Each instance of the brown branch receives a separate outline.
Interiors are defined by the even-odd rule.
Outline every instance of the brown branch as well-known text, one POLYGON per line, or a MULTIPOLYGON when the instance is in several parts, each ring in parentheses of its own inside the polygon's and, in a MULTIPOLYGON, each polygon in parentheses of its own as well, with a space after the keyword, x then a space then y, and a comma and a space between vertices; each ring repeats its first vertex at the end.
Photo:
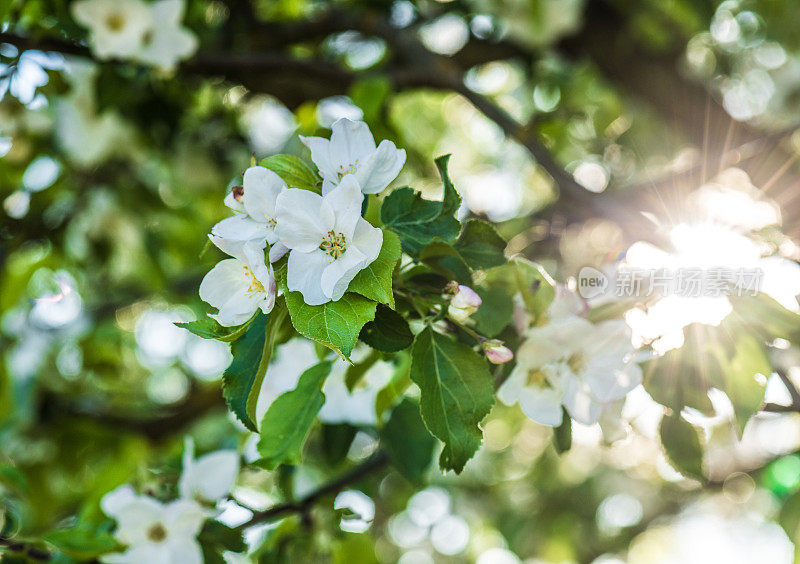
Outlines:
POLYGON ((293 513, 306 514, 310 509, 320 498, 337 493, 354 483, 359 481, 369 475, 386 467, 390 460, 384 451, 378 451, 377 453, 339 478, 322 486, 299 500, 282 503, 259 512, 254 513, 253 518, 235 528, 240 531, 257 524, 272 521, 293 513))
POLYGON ((0 536, 0 556, 7 550, 10 556, 22 556, 37 561, 46 561, 50 560, 52 555, 46 551, 33 546, 29 543, 21 541, 16 541, 12 538, 0 536))
POLYGON ((41 403, 41 419, 57 421, 61 417, 73 417, 90 419, 104 426, 142 435, 155 442, 180 432, 201 416, 218 409, 222 410, 225 404, 218 385, 200 386, 193 383, 187 397, 179 403, 161 410, 154 414, 143 416, 121 412, 118 408, 94 408, 88 401, 68 400, 53 392, 45 393, 41 403))

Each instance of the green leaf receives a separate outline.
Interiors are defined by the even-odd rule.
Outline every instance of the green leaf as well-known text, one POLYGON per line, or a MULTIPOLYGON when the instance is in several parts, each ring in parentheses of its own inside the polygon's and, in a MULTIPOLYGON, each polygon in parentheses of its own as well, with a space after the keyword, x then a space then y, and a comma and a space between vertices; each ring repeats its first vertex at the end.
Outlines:
POLYGON ((447 243, 436 240, 426 246, 419 254, 419 259, 449 280, 457 280, 460 284, 472 285, 472 272, 469 266, 454 247, 447 243))
POLYGON ((448 337, 437 333, 428 326, 416 336, 412 349, 412 361, 410 377, 421 389, 421 411, 424 422, 432 434, 445 443, 439 462, 440 468, 445 471, 452 469, 458 474, 481 445, 482 434, 478 424, 489 412, 494 400, 492 378, 485 361, 471 348, 448 337))
POLYGON ((292 155, 281 154, 272 156, 261 160, 258 164, 276 173, 282 178, 289 188, 295 188, 309 190, 320 194, 321 188, 321 179, 315 171, 304 160, 292 155))
POLYGON ((559 454, 569 451, 572 445, 572 421, 566 409, 562 407, 562 423, 557 427, 553 429, 553 443, 556 450, 559 454))
POLYGON ((244 541, 242 532, 229 527, 218 521, 209 519, 205 522, 201 531, 198 536, 198 540, 202 543, 212 545, 222 550, 237 552, 242 552, 246 550, 247 546, 244 541))
POLYGON ((335 466, 343 462, 346 458, 351 445, 358 429, 350 424, 324 424, 322 427, 322 449, 324 457, 329 466, 335 466))
POLYGON ((756 380, 756 375, 762 375, 764 383, 772 372, 772 368, 761 341, 749 334, 740 332, 735 337, 736 348, 732 357, 727 356, 720 348, 715 349, 721 369, 720 373, 724 383, 721 387, 731 401, 734 409, 735 427, 740 438, 749 419, 758 412, 763 404, 765 391, 765 384, 756 380))
POLYGON ((460 222, 455 218, 455 213, 460 205, 461 199, 450 181, 446 168, 449 154, 435 160, 444 184, 444 194, 441 202, 422 199, 420 193, 406 187, 395 190, 385 198, 381 208, 381 221, 395 232, 400 238, 403 250, 411 254, 417 254, 429 243, 436 239, 451 243, 458 235, 460 230, 460 222))
POLYGON ((499 334, 512 320, 514 307, 512 299, 501 289, 496 287, 488 288, 479 288, 475 289, 478 294, 481 298, 482 302, 476 313, 471 316, 476 323, 476 329, 482 335, 491 338, 499 334))
POLYGON ((733 295, 729 298, 732 304, 735 314, 742 324, 746 326, 749 332, 757 331, 764 336, 765 340, 771 340, 781 338, 792 341, 797 341, 800 336, 800 315, 787 309, 771 297, 759 292, 756 296, 747 295, 737 296, 733 295))
POLYGON ((268 365, 268 360, 264 362, 268 316, 259 312, 242 337, 231 345, 233 360, 223 375, 223 394, 229 407, 236 417, 251 431, 257 431, 256 426, 248 412, 248 405, 252 393, 257 399, 257 392, 253 394, 254 386, 262 381, 268 365))
POLYGON ((666 415, 661 419, 660 432, 661 441, 670 464, 683 475, 703 481, 704 477, 702 469, 703 451, 698 434, 694 427, 681 417, 679 413, 673 411, 670 415, 666 415))
POLYGON ((206 339, 214 339, 225 342, 231 342, 236 340, 243 335, 255 317, 239 327, 225 327, 219 324, 216 320, 206 317, 194 321, 182 323, 182 322, 175 323, 175 325, 187 330, 196 335, 206 339))
POLYGON ((392 287, 392 273, 401 255, 401 248, 399 239, 395 234, 387 230, 383 230, 383 242, 379 256, 365 268, 358 272, 349 285, 348 291, 356 293, 375 301, 380 302, 394 308, 394 297, 392 287))
POLYGON ((454 246, 461 256, 472 269, 484 269, 503 265, 506 261, 504 254, 506 243, 491 224, 485 221, 477 219, 473 219, 468 221, 454 246))
POLYGON ((510 297, 519 293, 528 312, 536 319, 545 312, 555 297, 554 281, 541 266, 521 257, 513 257, 504 265, 492 268, 486 271, 485 284, 489 286, 495 286, 503 288, 510 297))
POLYGON ((413 342, 413 335, 406 320, 400 314, 380 303, 377 307, 374 320, 364 325, 359 335, 359 339, 374 349, 384 352, 396 352, 408 348, 413 342))
POLYGON ((418 484, 422 483, 423 475, 430 465, 436 444, 435 440, 425 426, 420 415, 420 406, 414 401, 406 397, 402 402, 395 407, 388 421, 380 431, 381 442, 395 468, 413 483, 418 484))
POLYGON ((282 285, 293 326, 302 335, 331 349, 344 359, 350 362, 349 356, 358 339, 361 328, 375 317, 376 303, 360 295, 350 292, 346 293, 340 300, 314 306, 306 304, 301 293, 287 291, 284 281, 282 285))
POLYGON ((321 390, 322 385, 330 372, 332 365, 331 361, 324 361, 308 369, 301 375, 296 388, 282 394, 270 405, 261 422, 261 436, 257 446, 261 458, 256 464, 272 471, 280 464, 299 464, 302 459, 302 448, 325 398, 321 390))
POLYGON ((57 550, 70 557, 80 561, 87 561, 114 550, 120 548, 117 542, 109 532, 79 527, 75 528, 53 531, 44 535, 43 540, 53 545, 57 550))

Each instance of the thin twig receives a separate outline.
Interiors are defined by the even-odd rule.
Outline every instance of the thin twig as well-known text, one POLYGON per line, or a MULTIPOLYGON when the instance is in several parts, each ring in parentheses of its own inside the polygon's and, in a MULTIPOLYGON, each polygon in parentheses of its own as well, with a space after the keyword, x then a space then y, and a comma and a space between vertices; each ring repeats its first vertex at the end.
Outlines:
POLYGON ((287 515, 296 513, 305 514, 320 498, 339 492, 351 484, 357 482, 371 473, 382 469, 387 466, 389 459, 385 452, 380 451, 364 462, 339 478, 322 486, 299 500, 279 504, 260 512, 256 512, 250 520, 236 527, 237 530, 243 530, 257 524, 272 521, 287 515))

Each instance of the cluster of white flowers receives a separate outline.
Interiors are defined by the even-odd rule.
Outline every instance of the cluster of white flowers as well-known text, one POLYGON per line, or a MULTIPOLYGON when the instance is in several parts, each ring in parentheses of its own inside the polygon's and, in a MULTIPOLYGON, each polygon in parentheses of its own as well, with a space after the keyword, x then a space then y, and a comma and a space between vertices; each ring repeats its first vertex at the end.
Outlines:
POLYGON ((100 59, 120 58, 130 59, 168 71, 173 69, 179 61, 192 55, 197 49, 197 38, 187 29, 181 25, 185 9, 185 0, 157 0, 151 3, 140 0, 80 0, 72 4, 72 14, 76 21, 90 30, 89 42, 93 52, 100 59))
POLYGON ((543 425, 557 426, 562 422, 562 405, 576 422, 588 425, 618 418, 626 394, 641 383, 642 373, 636 359, 630 329, 623 320, 614 320, 593 324, 582 316, 574 305, 581 300, 570 293, 558 292, 562 295, 555 300, 548 310, 549 325, 531 327, 525 331, 525 339, 516 352, 517 364, 498 392, 498 398, 507 405, 518 403, 527 417, 543 425))
POLYGON ((210 237, 214 244, 233 258, 220 261, 201 282, 200 297, 220 312, 211 316, 225 327, 243 324, 259 308, 266 313, 271 310, 275 302, 276 286, 272 264, 288 253, 287 286, 290 291, 299 291, 308 305, 318 305, 340 299, 357 273, 376 259, 381 249, 383 238, 381 231, 361 217, 364 194, 380 192, 396 177, 405 161, 405 151, 399 150, 389 141, 384 141, 377 147, 366 123, 342 119, 333 124, 331 140, 314 137, 301 138, 310 149, 323 181, 322 195, 308 190, 289 188, 276 173, 260 166, 249 167, 244 173, 242 186, 235 187, 225 198, 226 205, 237 213, 213 226, 210 237), (268 262, 263 256, 268 246, 268 262))
POLYGON ((105 495, 101 501, 102 511, 117 522, 117 528, 114 534, 116 540, 127 547, 126 552, 107 554, 100 559, 104 562, 115 564, 129 564, 178 562, 188 564, 203 564, 202 548, 196 538, 205 520, 215 514, 206 505, 214 505, 226 498, 233 486, 239 471, 240 457, 236 451, 225 450, 209 453, 195 460, 193 443, 188 438, 183 459, 183 469, 179 484, 180 497, 166 504, 150 496, 137 494, 130 485, 124 485, 105 495))

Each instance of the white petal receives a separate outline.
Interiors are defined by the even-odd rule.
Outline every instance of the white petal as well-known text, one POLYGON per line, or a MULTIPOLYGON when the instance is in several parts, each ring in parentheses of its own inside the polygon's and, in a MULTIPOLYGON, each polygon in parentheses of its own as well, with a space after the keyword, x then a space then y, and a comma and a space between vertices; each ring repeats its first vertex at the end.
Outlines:
POLYGON ((334 226, 336 218, 329 206, 323 206, 323 198, 317 194, 306 190, 296 189, 288 189, 279 195, 277 199, 276 212, 278 225, 277 232, 280 239, 288 248, 307 253, 317 249, 325 236, 334 226))
POLYGON ((184 564, 203 564, 202 548, 198 542, 192 538, 179 538, 175 539, 168 539, 166 548, 169 552, 169 562, 173 564, 177 563, 184 564))
POLYGON ((237 212, 245 213, 245 209, 243 203, 239 200, 243 199, 241 197, 238 201, 234 196, 233 190, 230 190, 224 199, 224 204, 231 209, 237 212))
POLYGON ((311 159, 317 166, 322 177, 326 179, 332 180, 337 178, 336 167, 331 163, 329 153, 329 147, 330 141, 320 137, 311 137, 299 136, 302 143, 308 147, 311 153, 311 159))
MULTIPOLYGON (((264 240, 266 243, 267 233, 267 229, 266 224, 257 222, 246 214, 237 214, 219 222, 212 227, 211 234, 216 237, 233 241, 264 240)), ((228 252, 224 248, 220 247, 224 252, 228 252)), ((219 243, 214 243, 219 247, 219 243)))
POLYGON ((164 508, 163 504, 152 498, 145 496, 137 496, 135 500, 130 501, 116 517, 118 526, 114 537, 122 543, 129 545, 136 545, 147 541, 147 535, 150 528, 159 521, 164 508))
POLYGON ((248 265, 237 259, 225 259, 217 264, 204 278, 200 285, 199 294, 202 300, 219 310, 219 315, 212 317, 225 326, 235 326, 240 319, 244 318, 244 322, 254 313, 264 297, 248 292, 252 281, 248 279, 245 269, 248 265))
POLYGON ((185 7, 184 0, 159 0, 151 4, 151 8, 154 19, 160 25, 177 25, 183 18, 185 7))
POLYGON ((289 254, 287 273, 287 286, 290 291, 298 291, 302 293, 305 303, 312 305, 320 305, 331 300, 322 290, 321 283, 323 272, 331 262, 330 256, 321 250, 317 249, 310 253, 303 253, 299 251, 293 251, 289 254))
POLYGON ((227 310, 223 310, 216 314, 208 314, 208 316, 216 321, 221 325, 227 327, 235 327, 243 324, 249 320, 253 315, 249 313, 234 313, 227 310))
POLYGON ((574 377, 570 377, 565 384, 565 389, 562 401, 567 410, 573 419, 578 422, 587 425, 593 424, 597 422, 601 413, 602 406, 592 398, 587 387, 574 377))
POLYGON ((368 221, 359 217, 355 229, 353 236, 352 245, 356 246, 365 256, 365 260, 364 267, 370 264, 379 256, 383 242, 383 235, 380 229, 371 225, 368 221))
POLYGON ((518 364, 512 370, 510 375, 497 391, 497 398, 506 405, 510 406, 517 403, 519 396, 526 383, 527 373, 527 369, 518 364))
POLYGON ((557 426, 561 424, 562 420, 561 393, 556 389, 531 385, 521 390, 518 401, 521 409, 526 416, 540 424, 550 426, 557 426))
POLYGON ((361 121, 352 121, 346 118, 341 118, 332 125, 332 133, 329 147, 330 163, 337 168, 337 172, 346 173, 353 165, 357 165, 357 161, 362 161, 376 149, 375 142, 367 124, 361 121))
POLYGON ((289 250, 282 242, 278 241, 271 245, 269 253, 269 262, 273 263, 277 261, 285 255, 289 250))
POLYGON ((261 222, 275 219, 275 205, 278 195, 287 188, 286 184, 276 173, 261 166, 249 167, 245 172, 243 183, 244 187, 243 204, 248 214, 254 219, 261 222))
POLYGON ((123 511, 126 506, 138 497, 131 486, 126 484, 117 488, 103 496, 101 500, 101 508, 105 514, 110 517, 115 518, 123 511))
POLYGON ((324 178, 322 184, 322 189, 321 191, 323 196, 327 194, 338 186, 338 180, 334 175, 334 180, 329 180, 328 178, 324 178))
POLYGON ((385 140, 380 143, 377 149, 360 163, 355 174, 361 185, 362 192, 366 194, 373 194, 378 193, 388 186, 390 182, 396 178, 405 163, 406 155, 405 150, 398 150, 392 141, 385 140))
POLYGON ((321 282, 322 291, 330 300, 337 301, 343 296, 349 284, 355 276, 365 265, 365 256, 359 249, 351 245, 343 255, 328 265, 322 273, 321 282))
POLYGON ((604 365, 594 366, 591 360, 582 375, 583 380, 588 384, 592 394, 599 402, 604 403, 616 400, 623 397, 641 383, 642 377, 641 367, 634 363, 624 364, 620 358, 618 365, 610 368, 604 365))
POLYGON ((192 498, 199 497, 204 500, 211 502, 219 501, 228 495, 233 486, 239 471, 239 454, 232 450, 223 450, 207 454, 192 462, 188 467, 184 465, 179 484, 181 496, 185 498, 192 498))
POLYGON ((623 439, 627 436, 627 429, 625 423, 621 420, 622 411, 625 402, 624 398, 604 406, 598 422, 600 425, 604 440, 609 443, 623 439))
POLYGON ((197 38, 189 31, 181 27, 174 28, 156 27, 150 38, 150 42, 137 54, 137 58, 143 62, 160 68, 167 71, 173 70, 179 60, 187 58, 196 51, 198 44, 197 38))
POLYGON ((163 508, 162 520, 169 537, 187 537, 192 538, 198 534, 206 517, 206 513, 198 503, 192 500, 182 499, 178 499, 166 504, 163 508))
POLYGON ((343 234, 348 241, 352 240, 356 225, 361 216, 361 209, 363 198, 360 186, 354 175, 348 175, 342 179, 337 188, 326 194, 323 198, 323 210, 327 205, 335 215, 334 231, 343 234))

